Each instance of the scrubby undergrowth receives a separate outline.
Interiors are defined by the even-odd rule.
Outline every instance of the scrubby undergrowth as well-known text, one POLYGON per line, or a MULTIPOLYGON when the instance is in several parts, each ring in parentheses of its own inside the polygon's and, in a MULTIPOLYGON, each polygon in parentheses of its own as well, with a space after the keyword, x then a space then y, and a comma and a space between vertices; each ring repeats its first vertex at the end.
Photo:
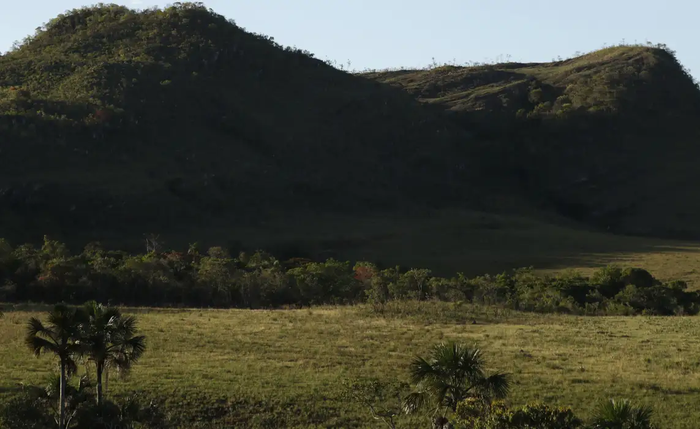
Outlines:
POLYGON ((300 258, 280 261, 266 252, 240 253, 236 258, 219 246, 202 253, 195 244, 187 252, 165 251, 156 248, 145 254, 130 254, 126 252, 105 250, 95 243, 88 245, 81 254, 72 254, 63 243, 46 239, 40 249, 27 244, 13 248, 5 241, 0 241, 0 275, 2 300, 13 302, 80 302, 95 300, 125 305, 263 308, 368 302, 378 312, 385 312, 387 304, 394 301, 415 300, 419 301, 436 300, 473 303, 531 312, 590 314, 649 314, 653 315, 696 314, 700 308, 700 294, 688 290, 684 281, 660 282, 644 269, 608 267, 586 276, 573 271, 555 275, 539 275, 526 268, 500 274, 468 278, 461 274, 451 278, 435 277, 426 269, 380 268, 369 262, 352 263, 329 259, 322 263, 300 258))

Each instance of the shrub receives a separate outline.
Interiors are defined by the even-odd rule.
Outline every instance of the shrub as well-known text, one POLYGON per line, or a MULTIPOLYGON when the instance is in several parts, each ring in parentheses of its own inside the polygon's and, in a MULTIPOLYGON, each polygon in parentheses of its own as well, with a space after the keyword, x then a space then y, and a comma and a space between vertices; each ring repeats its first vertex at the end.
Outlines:
POLYGON ((0 411, 0 421, 3 427, 18 429, 52 429, 56 427, 56 422, 45 407, 32 395, 27 392, 25 392, 4 402, 0 411))
POLYGON ((516 408, 508 408, 503 402, 499 401, 484 405, 477 401, 467 400, 461 402, 453 416, 450 420, 456 429, 572 429, 581 428, 583 423, 569 408, 557 408, 542 404, 534 404, 516 408))
POLYGON ((396 299, 394 292, 400 276, 400 271, 398 267, 383 270, 373 273, 369 285, 369 289, 365 289, 365 293, 367 298, 367 302, 372 305, 374 310, 383 313, 387 302, 393 299, 396 299))
POLYGON ((431 271, 426 269, 412 269, 399 276, 398 281, 392 283, 393 287, 389 288, 391 293, 395 299, 411 299, 424 300, 429 297, 429 284, 431 271))
POLYGON ((601 403, 595 413, 593 421, 592 429, 654 429, 655 427, 652 422, 652 417, 653 413, 651 408, 644 406, 636 406, 627 400, 617 400, 611 399, 601 403))
POLYGON ((564 429, 574 429, 582 426, 582 421, 578 419, 570 408, 564 408, 552 407, 542 404, 534 404, 515 409, 510 411, 507 416, 508 422, 511 428, 564 429))
POLYGON ((302 304, 308 305, 330 303, 345 303, 352 302, 359 297, 360 286, 349 269, 349 262, 341 262, 330 259, 323 263, 312 263, 289 270, 288 274, 296 286, 302 304))
POLYGON ((612 298, 620 292, 625 286, 622 270, 618 267, 614 266, 609 266, 596 271, 591 278, 591 282, 598 291, 606 298, 612 298))

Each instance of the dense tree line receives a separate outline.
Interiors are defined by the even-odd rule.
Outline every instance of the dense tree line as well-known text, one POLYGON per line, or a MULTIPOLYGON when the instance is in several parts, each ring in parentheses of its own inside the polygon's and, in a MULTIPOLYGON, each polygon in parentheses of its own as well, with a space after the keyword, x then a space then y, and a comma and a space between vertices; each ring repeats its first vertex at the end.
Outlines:
POLYGON ((499 274, 468 278, 462 274, 449 278, 434 276, 426 269, 403 270, 398 267, 382 269, 369 262, 350 263, 331 259, 321 263, 299 258, 282 261, 265 252, 241 253, 234 257, 225 249, 216 246, 203 253, 195 244, 185 252, 152 250, 144 254, 105 250, 97 243, 90 244, 79 254, 74 254, 62 243, 45 238, 41 248, 26 244, 14 248, 0 239, 0 300, 12 302, 78 303, 93 300, 122 305, 260 308, 368 302, 378 312, 382 312, 387 302, 398 300, 432 300, 457 301, 499 306, 522 311, 585 314, 650 314, 655 315, 696 314, 700 308, 700 294, 687 290, 687 284, 682 281, 661 282, 644 269, 611 267, 602 268, 588 277, 574 271, 556 275, 540 275, 527 268, 499 274))

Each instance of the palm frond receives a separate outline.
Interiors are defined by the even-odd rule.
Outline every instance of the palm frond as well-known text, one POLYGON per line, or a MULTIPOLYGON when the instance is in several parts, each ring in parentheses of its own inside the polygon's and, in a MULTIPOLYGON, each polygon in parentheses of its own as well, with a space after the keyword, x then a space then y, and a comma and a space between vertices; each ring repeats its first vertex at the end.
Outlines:
POLYGON ((137 331, 137 323, 136 319, 132 316, 119 316, 115 321, 115 328, 119 335, 125 338, 134 336, 137 331))
POLYGON ((634 407, 631 417, 631 426, 635 428, 646 429, 652 428, 652 421, 653 411, 651 407, 645 406, 640 406, 638 407, 634 407))
POLYGON ((54 336, 55 334, 38 319, 33 317, 28 321, 26 336, 41 336, 55 340, 54 336))
POLYGON ((596 411, 593 419, 594 427, 598 428, 619 427, 627 427, 637 429, 651 429, 654 427, 651 421, 653 413, 651 408, 644 406, 633 406, 629 400, 617 400, 611 399, 601 403, 596 411))
POLYGON ((411 414, 419 410, 427 405, 430 401, 430 395, 426 392, 412 392, 402 399, 402 409, 405 414, 411 414))
POLYGON ((594 420, 598 425, 613 424, 616 422, 624 422, 628 420, 631 414, 631 404, 626 400, 618 401, 614 399, 609 399, 611 400, 601 402, 597 409, 594 416, 594 420))
POLYGON ((473 383, 483 378, 483 373, 484 361, 482 353, 478 348, 472 348, 463 344, 449 342, 436 345, 433 349, 431 355, 431 361, 433 365, 439 367, 442 373, 446 375, 448 374, 456 378, 468 380, 473 383))
POLYGON ((142 356, 146 349, 145 336, 137 336, 129 338, 125 341, 123 346, 123 350, 128 351, 128 353, 132 362, 135 362, 142 356))
POLYGON ((128 375, 131 369, 133 361, 124 356, 118 355, 114 356, 105 363, 107 367, 113 368, 117 370, 118 375, 123 376, 128 375))
POLYGON ((51 325, 57 328, 56 331, 70 331, 73 327, 75 323, 75 319, 76 311, 71 309, 64 304, 57 304, 48 314, 47 320, 49 325, 51 325))
POLYGON ((418 383, 424 380, 431 378, 437 377, 440 375, 439 370, 435 368, 432 364, 425 359, 421 357, 416 357, 411 363, 409 369, 411 376, 411 378, 414 383, 418 383))
POLYGON ((502 373, 497 373, 483 379, 479 384, 477 388, 480 394, 483 396, 494 399, 502 399, 506 398, 510 391, 510 380, 508 374, 502 373))
POLYGON ((25 339, 25 343, 35 356, 39 357, 43 353, 59 353, 59 348, 57 344, 46 339, 42 338, 38 336, 30 336, 28 335, 25 339))
POLYGON ((123 320, 122 314, 120 310, 117 308, 112 307, 108 307, 103 309, 101 316, 104 320, 110 321, 120 319, 118 320, 123 320))

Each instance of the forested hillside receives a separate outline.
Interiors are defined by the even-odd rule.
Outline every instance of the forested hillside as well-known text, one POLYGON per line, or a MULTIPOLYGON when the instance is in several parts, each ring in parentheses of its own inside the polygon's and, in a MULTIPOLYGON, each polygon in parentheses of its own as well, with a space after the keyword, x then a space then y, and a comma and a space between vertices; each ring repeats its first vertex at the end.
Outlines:
POLYGON ((250 33, 198 5, 186 4, 159 10, 137 12, 115 5, 76 10, 54 19, 18 48, 0 58, 0 124, 3 233, 18 239, 39 239, 43 233, 78 231, 99 238, 110 232, 140 239, 144 232, 164 232, 209 226, 258 222, 269 214, 279 215, 297 210, 354 212, 382 209, 394 210, 406 204, 450 204, 463 197, 469 185, 469 163, 462 155, 470 137, 399 90, 334 69, 307 52, 279 47, 271 38, 250 33))
POLYGON ((535 64, 512 63, 466 67, 446 66, 427 69, 368 73, 366 77, 401 88, 423 102, 446 112, 453 121, 482 141, 490 142, 488 151, 481 153, 480 159, 491 164, 493 171, 509 175, 512 182, 534 202, 569 217, 615 231, 688 238, 700 236, 700 228, 695 221, 700 213, 696 189, 700 176, 695 164, 700 154, 700 93, 696 84, 666 46, 613 46, 612 47, 563 61, 535 64))
MULTIPOLYGON (((695 220, 700 213, 696 189, 700 103, 700 91, 670 51, 661 47, 616 47, 549 64, 506 64, 470 67, 445 66, 423 70, 353 74, 338 70, 303 50, 281 47, 271 38, 249 32, 198 4, 177 4, 162 10, 135 11, 117 5, 78 9, 55 18, 0 59, 0 233, 14 242, 39 241, 46 234, 74 245, 96 240, 128 249, 142 248, 144 234, 161 234, 172 246, 183 246, 194 237, 207 243, 246 243, 232 228, 254 227, 256 238, 266 234, 274 241, 281 230, 261 230, 267 223, 294 217, 314 226, 324 216, 346 215, 336 230, 355 231, 357 216, 371 214, 399 219, 445 208, 524 215, 545 222, 574 223, 616 232, 692 238, 700 236, 695 220)), ((332 250, 352 245, 341 239, 319 247, 332 250)), ((322 240, 312 233, 307 241, 322 240)))

